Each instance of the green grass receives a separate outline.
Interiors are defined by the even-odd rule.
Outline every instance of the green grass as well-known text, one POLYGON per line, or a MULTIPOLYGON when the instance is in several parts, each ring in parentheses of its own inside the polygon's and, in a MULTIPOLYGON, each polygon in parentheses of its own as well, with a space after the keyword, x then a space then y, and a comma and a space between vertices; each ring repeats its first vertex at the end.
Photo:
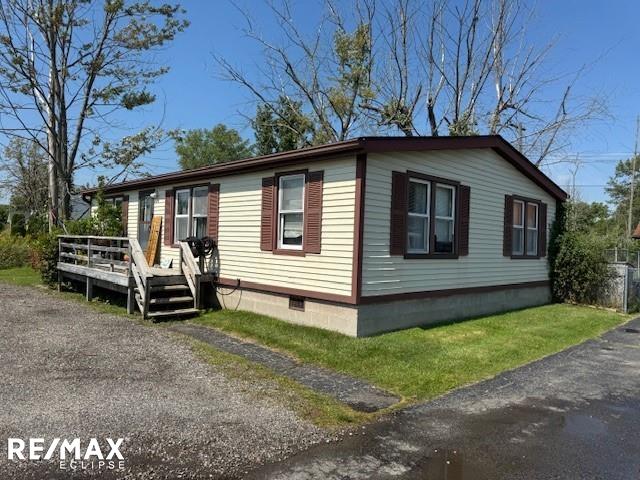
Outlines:
POLYGON ((247 392, 257 397, 270 399, 292 409, 302 417, 322 427, 331 429, 364 423, 371 420, 375 415, 358 412, 344 404, 328 396, 316 392, 286 377, 277 374, 265 367, 247 360, 242 357, 218 350, 204 343, 185 336, 180 336, 189 344, 196 355, 223 372, 227 377, 236 378, 251 385, 257 385, 258 388, 252 386, 247 392))
POLYGON ((0 270, 0 282, 10 283, 11 284, 21 286, 33 286, 41 284, 41 278, 39 272, 29 267, 19 267, 8 269, 0 270))
POLYGON ((46 293, 58 295, 65 299, 82 302, 94 309, 103 313, 120 314, 126 314, 126 307, 122 297, 107 291, 96 288, 93 302, 87 302, 83 293, 75 291, 66 291, 58 292, 43 285, 41 278, 40 273, 30 267, 19 267, 8 269, 0 270, 0 282, 8 283, 13 285, 24 286, 41 287, 46 293))
POLYGON ((321 365, 365 379, 404 397, 405 402, 432 398, 457 387, 491 377, 505 370, 512 369, 599 335, 605 331, 626 321, 630 317, 610 311, 581 306, 558 304, 526 309, 428 328, 416 328, 365 338, 353 338, 323 330, 293 325, 271 318, 247 312, 217 311, 208 313, 193 321, 243 337, 252 339, 277 350, 289 353, 303 361, 321 365))

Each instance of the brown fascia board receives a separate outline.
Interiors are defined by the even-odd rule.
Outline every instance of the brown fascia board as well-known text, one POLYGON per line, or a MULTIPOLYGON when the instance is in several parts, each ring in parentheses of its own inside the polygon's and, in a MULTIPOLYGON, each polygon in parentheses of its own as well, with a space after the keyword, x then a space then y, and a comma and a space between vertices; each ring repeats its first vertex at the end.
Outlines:
MULTIPOLYGON (((207 178, 211 178, 298 164, 323 158, 330 158, 342 154, 375 153, 399 151, 421 151, 479 149, 490 148, 512 164, 522 173, 544 189, 557 200, 563 201, 567 199, 567 193, 547 176, 521 153, 499 135, 488 135, 484 136, 449 137, 362 137, 330 144, 229 162, 200 168, 159 175, 125 182, 104 187, 105 193, 117 193, 152 186, 159 186, 207 178)), ((90 195, 96 192, 96 187, 79 192, 83 195, 90 195)))

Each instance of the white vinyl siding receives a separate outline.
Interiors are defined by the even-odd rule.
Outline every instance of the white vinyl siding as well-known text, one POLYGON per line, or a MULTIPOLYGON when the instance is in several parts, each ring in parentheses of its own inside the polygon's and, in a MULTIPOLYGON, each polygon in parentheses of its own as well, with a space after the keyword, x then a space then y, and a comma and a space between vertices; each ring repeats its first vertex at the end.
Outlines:
MULTIPOLYGON (((296 168, 283 168, 252 173, 233 175, 212 179, 211 183, 220 184, 219 210, 219 273, 221 277, 275 286, 347 296, 351 295, 355 208, 355 179, 356 161, 354 156, 342 159, 328 160, 304 164, 304 168, 310 171, 324 170, 321 253, 302 256, 280 255, 260 250, 261 178, 287 172, 296 168)), ((186 183, 158 186, 154 214, 164 216, 166 190, 192 187, 193 183, 186 183)), ((162 259, 173 259, 173 267, 177 268, 178 249, 164 244, 164 226, 160 246, 162 259)), ((131 220, 137 218, 137 193, 129 192, 130 198, 130 209, 129 220, 130 236, 135 236, 135 226, 131 220)))
POLYGON ((363 247, 363 292, 364 296, 496 285, 548 280, 547 258, 516 260, 503 256, 504 198, 506 194, 538 199, 548 205, 547 224, 551 224, 555 216, 555 199, 491 149, 474 149, 455 151, 376 153, 368 154, 365 196, 365 217, 363 247), (470 186, 469 254, 455 259, 407 259, 389 254, 391 177, 393 171, 412 171, 432 176, 454 180, 470 186))

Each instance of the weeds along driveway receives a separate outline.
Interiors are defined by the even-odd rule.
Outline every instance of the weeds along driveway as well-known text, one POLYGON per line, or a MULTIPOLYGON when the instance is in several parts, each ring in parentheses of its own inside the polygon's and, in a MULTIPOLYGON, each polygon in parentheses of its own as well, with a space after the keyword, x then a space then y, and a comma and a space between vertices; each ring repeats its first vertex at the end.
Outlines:
POLYGON ((324 433, 275 401, 256 396, 266 385, 226 377, 195 357, 188 345, 161 329, 151 329, 126 318, 98 312, 87 306, 35 289, 0 284, 0 426, 0 479, 43 478, 68 478, 72 473, 59 470, 59 462, 8 461, 6 454, 7 438, 79 438, 87 442, 92 437, 125 438, 121 449, 126 463, 125 471, 103 471, 101 478, 233 478, 262 462, 271 462, 325 439, 324 433))

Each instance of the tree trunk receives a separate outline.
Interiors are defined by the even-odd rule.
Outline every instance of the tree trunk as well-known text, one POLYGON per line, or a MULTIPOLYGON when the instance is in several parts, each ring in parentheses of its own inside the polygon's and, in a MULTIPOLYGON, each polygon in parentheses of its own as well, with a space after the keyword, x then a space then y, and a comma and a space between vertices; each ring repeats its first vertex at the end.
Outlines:
POLYGON ((48 191, 49 189, 48 202, 49 212, 48 216, 49 222, 49 230, 51 233, 58 224, 59 216, 59 194, 58 173, 55 158, 55 141, 52 132, 48 132, 48 191))
POLYGON ((63 177, 62 182, 62 209, 61 213, 63 221, 70 220, 72 217, 71 193, 73 186, 73 174, 68 174, 63 177))

